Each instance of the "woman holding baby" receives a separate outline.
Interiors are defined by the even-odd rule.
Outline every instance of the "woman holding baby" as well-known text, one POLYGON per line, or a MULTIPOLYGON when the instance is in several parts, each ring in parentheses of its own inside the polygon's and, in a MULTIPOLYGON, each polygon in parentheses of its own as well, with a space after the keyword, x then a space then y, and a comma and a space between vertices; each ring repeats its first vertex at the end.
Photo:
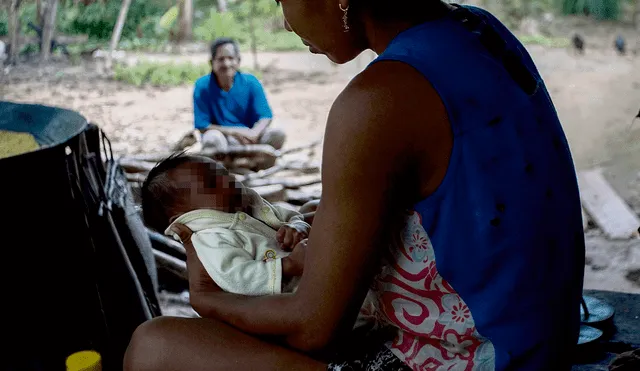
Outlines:
MULTIPOLYGON (((336 63, 346 63, 368 48, 380 56, 348 85, 335 102, 328 117, 323 152, 323 195, 314 218, 307 245, 296 246, 305 252, 303 273, 295 294, 243 296, 223 292, 209 282, 195 258, 188 261, 192 295, 207 301, 206 319, 158 318, 139 327, 132 340, 124 363, 127 370, 521 370, 570 369, 572 350, 577 341, 584 260, 584 245, 578 189, 569 148, 547 89, 527 51, 497 19, 482 9, 452 5, 436 0, 280 0, 289 30, 298 34, 313 53, 322 53, 336 63), (371 303, 372 330, 352 329, 365 298, 371 303)), ((189 250, 189 230, 179 229, 181 239, 189 250)))

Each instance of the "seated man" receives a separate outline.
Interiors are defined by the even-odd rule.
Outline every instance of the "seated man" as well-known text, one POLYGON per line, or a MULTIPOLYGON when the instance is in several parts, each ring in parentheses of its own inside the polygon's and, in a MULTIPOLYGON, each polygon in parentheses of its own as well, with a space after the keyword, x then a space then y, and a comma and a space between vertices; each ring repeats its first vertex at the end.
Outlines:
POLYGON ((224 149, 229 145, 244 144, 268 144, 279 150, 283 146, 285 139, 285 134, 280 130, 268 128, 272 121, 272 112, 265 95, 262 85, 255 76, 238 71, 240 60, 239 47, 234 40, 227 38, 220 38, 211 45, 211 59, 212 73, 202 77, 196 81, 194 91, 194 126, 203 133, 202 142, 204 147, 224 149))

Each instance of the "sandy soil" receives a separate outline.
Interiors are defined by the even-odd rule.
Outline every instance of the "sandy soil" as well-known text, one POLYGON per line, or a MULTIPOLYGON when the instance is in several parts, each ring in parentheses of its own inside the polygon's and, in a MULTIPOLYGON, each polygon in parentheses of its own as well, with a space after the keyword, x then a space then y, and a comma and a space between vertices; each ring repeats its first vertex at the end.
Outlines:
MULTIPOLYGON (((619 57, 609 46, 613 30, 604 26, 587 34, 589 48, 585 56, 577 56, 565 49, 549 49, 539 46, 528 47, 548 87, 570 142, 577 167, 581 169, 596 166, 605 166, 614 187, 640 213, 640 120, 631 126, 632 119, 640 108, 640 57, 619 57)), ((43 67, 25 65, 14 68, 7 74, 0 73, 0 99, 21 102, 38 103, 69 108, 78 111, 103 128, 112 141, 118 154, 164 150, 192 127, 191 86, 162 89, 150 87, 139 89, 98 77, 93 64, 85 62, 75 67, 56 63, 43 67)), ((350 79, 361 70, 373 56, 365 55, 358 60, 343 66, 334 66, 323 57, 302 53, 264 53, 259 55, 260 65, 267 68, 263 78, 269 100, 277 117, 276 125, 289 133, 287 146, 298 145, 322 138, 327 115, 333 101, 350 79)), ((640 293, 640 241, 609 242, 596 231, 588 232, 586 287, 640 293)), ((158 55, 133 56, 137 58, 207 60, 205 55, 193 54, 188 56, 158 55)))

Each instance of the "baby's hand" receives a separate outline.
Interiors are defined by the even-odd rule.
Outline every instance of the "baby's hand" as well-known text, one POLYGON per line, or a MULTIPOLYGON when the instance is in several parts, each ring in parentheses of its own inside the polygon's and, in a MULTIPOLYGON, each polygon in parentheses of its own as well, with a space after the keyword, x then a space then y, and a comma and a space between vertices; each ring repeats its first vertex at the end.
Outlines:
POLYGON ((278 231, 276 237, 277 242, 279 243, 279 247, 286 251, 290 251, 301 241, 309 236, 310 227, 307 223, 301 222, 292 222, 281 227, 278 231))
POLYGON ((286 257, 282 259, 282 270, 283 276, 288 278, 301 276, 304 270, 304 266, 308 239, 304 239, 294 247, 292 253, 286 257))

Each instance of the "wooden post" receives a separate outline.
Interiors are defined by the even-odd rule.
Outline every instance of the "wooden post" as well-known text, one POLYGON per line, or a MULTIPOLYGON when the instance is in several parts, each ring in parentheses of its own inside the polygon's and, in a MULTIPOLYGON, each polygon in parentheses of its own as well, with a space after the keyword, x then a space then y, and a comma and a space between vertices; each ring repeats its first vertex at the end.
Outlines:
POLYGON ((180 15, 179 34, 178 41, 181 42, 191 41, 193 33, 193 0, 181 0, 180 9, 180 15))
POLYGON ((635 12, 633 18, 633 20, 636 30, 640 31, 640 0, 636 0, 635 12))
POLYGON ((251 43, 251 52, 253 56, 254 61, 254 65, 253 67, 255 71, 259 71, 260 68, 258 60, 257 49, 257 40, 255 23, 256 13, 257 13, 256 4, 257 0, 250 0, 251 4, 249 18, 249 23, 251 43))
POLYGON ((9 58, 9 63, 13 64, 17 63, 18 57, 20 51, 21 45, 19 45, 19 39, 20 25, 19 16, 20 0, 10 0, 9 15, 9 23, 8 21, 9 29, 9 41, 10 45, 9 58))
POLYGON ((122 0, 122 3, 118 18, 113 30, 112 37, 110 43, 108 54, 106 58, 105 65, 107 71, 111 71, 112 65, 112 60, 113 54, 116 49, 120 39, 122 31, 127 15, 131 0, 122 0))
POLYGON ((44 8, 42 4, 42 0, 36 0, 36 25, 42 28, 44 27, 44 8))
POLYGON ((43 61, 49 60, 51 53, 51 42, 53 39, 55 31, 58 4, 58 0, 47 0, 44 15, 44 20, 42 40, 41 47, 41 57, 43 61))

